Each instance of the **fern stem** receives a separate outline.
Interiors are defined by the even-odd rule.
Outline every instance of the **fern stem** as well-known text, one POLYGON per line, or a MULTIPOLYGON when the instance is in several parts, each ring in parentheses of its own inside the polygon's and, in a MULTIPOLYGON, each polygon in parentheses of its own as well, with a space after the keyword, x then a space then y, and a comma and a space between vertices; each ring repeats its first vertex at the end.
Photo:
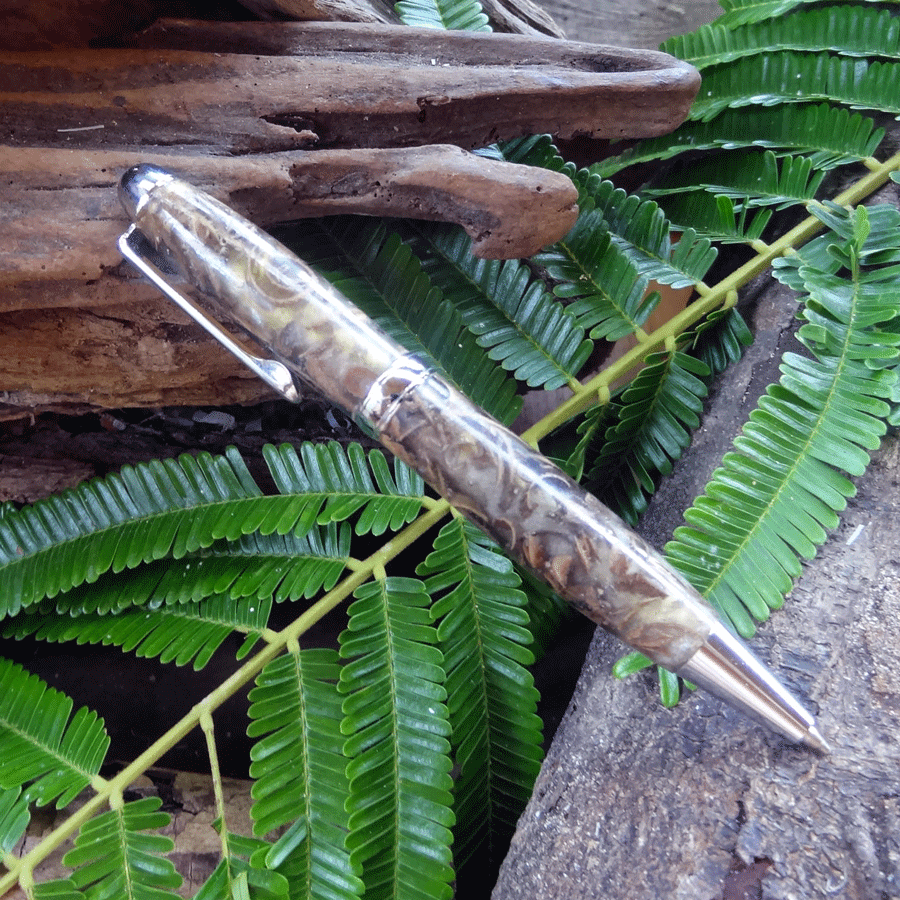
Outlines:
MULTIPOLYGON (((817 217, 809 216, 773 243, 757 249, 757 255, 711 288, 699 281, 694 287, 700 298, 640 341, 637 345, 593 378, 581 385, 572 396, 521 435, 527 441, 538 441, 576 415, 609 396, 609 386, 641 363, 648 353, 664 345, 667 340, 684 332, 714 310, 726 304, 729 296, 767 269, 775 259, 809 240, 825 226, 817 217)), ((900 168, 900 152, 882 163, 870 158, 863 162, 871 171, 834 198, 834 202, 843 206, 856 205, 887 182, 891 172, 900 168)))
POLYGON ((450 507, 446 500, 428 502, 426 511, 364 561, 352 572, 283 630, 274 634, 270 643, 251 658, 127 766, 111 779, 78 810, 69 816, 31 851, 11 864, 7 873, 0 878, 0 897, 18 882, 28 883, 36 866, 107 804, 112 805, 127 787, 180 741, 217 708, 250 681, 291 643, 342 602, 357 588, 423 535, 448 514, 450 507))
POLYGON ((228 838, 228 831, 225 813, 224 794, 223 790, 214 731, 214 725, 211 713, 207 708, 200 711, 199 723, 205 737, 210 765, 210 772, 213 785, 217 814, 220 824, 220 838, 223 859, 228 870, 228 879, 231 884, 231 857, 228 838))

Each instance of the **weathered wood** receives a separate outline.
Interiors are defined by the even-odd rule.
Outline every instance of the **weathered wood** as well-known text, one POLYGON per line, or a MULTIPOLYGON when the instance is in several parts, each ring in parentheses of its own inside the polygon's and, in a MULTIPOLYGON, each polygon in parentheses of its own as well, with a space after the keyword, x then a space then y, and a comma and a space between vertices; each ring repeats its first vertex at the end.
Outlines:
POLYGON ((154 292, 134 284, 119 259, 114 240, 125 224, 114 189, 121 172, 139 160, 169 166, 262 224, 335 211, 448 219, 462 224, 475 240, 476 253, 501 257, 526 256, 564 235, 573 221, 575 193, 565 176, 469 156, 451 147, 410 147, 445 141, 469 147, 525 133, 649 134, 672 128, 686 112, 697 85, 696 72, 667 57, 539 38, 327 23, 202 23, 169 20, 138 36, 136 48, 3 54, 0 58, 0 95, 6 132, 0 163, 7 176, 0 187, 0 224, 6 237, 0 250, 0 314, 6 315, 0 370, 7 409, 138 405, 146 403, 244 402, 268 395, 234 364, 222 370, 220 349, 181 327, 186 323, 154 292), (87 388, 83 358, 102 333, 115 352, 93 354, 87 388), (173 370, 176 361, 193 379, 190 386, 173 370), (132 314, 133 304, 143 303, 144 317, 132 314))
MULTIPOLYGON (((471 148, 522 135, 548 132, 563 138, 578 135, 612 138, 653 136, 671 130, 683 121, 700 81, 695 69, 666 55, 541 37, 324 23, 180 23, 171 20, 149 30, 133 42, 140 47, 168 48, 173 54, 127 52, 96 61, 77 57, 64 63, 64 72, 103 78, 105 98, 90 103, 91 121, 86 121, 83 97, 69 117, 75 125, 105 125, 83 136, 86 147, 115 141, 117 124, 133 106, 155 129, 156 142, 180 140, 189 121, 194 144, 212 141, 218 152, 253 150, 261 138, 284 143, 269 150, 303 147, 381 147, 448 142, 471 148), (201 71, 198 50, 219 53, 201 71), (230 134, 226 139, 216 131, 225 121, 230 134)), ((51 91, 35 97, 50 110, 72 106, 64 84, 51 85, 51 91)), ((23 121, 20 140, 43 146, 48 139, 47 128, 35 132, 23 121)), ((1 98, 15 117, 16 94, 1 98)), ((54 66, 53 60, 35 59, 35 65, 54 66)))
MULTIPOLYGON (((166 154, 136 150, 67 150, 0 147, 0 166, 9 178, 0 188, 0 222, 5 238, 0 254, 0 282, 19 286, 0 295, 0 311, 48 307, 48 280, 94 281, 121 263, 115 241, 129 223, 118 202, 116 190, 119 177, 129 166, 145 161, 170 168, 215 195, 258 224, 267 225, 312 216, 348 213, 448 220, 462 225, 474 240, 476 254, 500 257, 525 257, 564 235, 575 222, 577 193, 570 179, 560 174, 478 157, 452 146, 431 145, 426 147, 385 150, 295 152, 219 158, 198 154, 166 154)), ((127 302, 127 294, 116 293, 113 285, 85 292, 76 305, 127 302)))
POLYGON ((302 21, 345 21, 361 23, 397 23, 399 18, 389 3, 384 0, 241 0, 242 5, 263 19, 302 21))

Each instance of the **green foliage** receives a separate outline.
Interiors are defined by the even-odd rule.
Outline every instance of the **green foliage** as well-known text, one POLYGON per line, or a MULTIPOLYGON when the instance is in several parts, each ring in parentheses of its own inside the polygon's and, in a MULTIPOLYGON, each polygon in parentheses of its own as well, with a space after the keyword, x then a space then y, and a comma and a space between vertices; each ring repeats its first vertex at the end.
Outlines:
POLYGON ((496 858, 510 836, 537 774, 541 755, 541 720, 535 715, 538 697, 528 666, 532 663, 530 622, 521 580, 499 548, 480 531, 458 518, 443 527, 434 544, 434 550, 418 568, 429 593, 437 598, 433 610, 438 626, 439 647, 443 650, 454 760, 458 770, 454 786, 457 829, 454 839, 454 853, 459 864, 486 844, 496 858))
POLYGON ((430 898, 450 897, 454 873, 450 848, 455 817, 452 810, 450 746, 444 663, 430 609, 431 600, 421 581, 395 577, 369 583, 356 592, 357 599, 349 608, 349 626, 341 637, 341 656, 346 662, 341 671, 341 688, 346 695, 341 731, 348 736, 344 746, 350 787, 346 808, 350 814, 347 844, 353 866, 363 871, 367 897, 430 898))
POLYGON ((896 265, 860 266, 870 253, 868 241, 876 242, 880 252, 900 252, 900 213, 888 216, 887 227, 873 234, 864 207, 858 207, 850 240, 829 249, 845 266, 843 276, 785 258, 774 271, 781 279, 800 281, 806 294, 799 338, 814 358, 788 353, 783 357, 780 382, 768 389, 703 494, 685 514, 687 525, 677 530, 666 550, 668 558, 725 614, 741 635, 751 636, 754 620, 766 619, 771 608, 778 608, 801 570, 800 557, 811 558, 829 530, 838 526, 838 514, 855 490, 846 475, 861 475, 883 435, 896 374, 887 368, 897 361, 900 336, 879 327, 896 317, 896 265))
POLYGON ((255 833, 260 835, 279 830, 279 835, 272 845, 265 844, 265 864, 273 870, 287 865, 291 870, 291 897, 336 900, 360 896, 363 886, 350 864, 350 856, 344 846, 348 830, 348 816, 344 809, 350 790, 341 748, 342 700, 337 688, 341 670, 336 652, 329 650, 295 650, 272 661, 260 674, 251 694, 249 737, 259 738, 252 749, 250 775, 254 778, 252 815, 255 833))
MULTIPOLYGON (((541 729, 529 666, 560 614, 560 602, 470 524, 447 517, 411 578, 405 552, 448 514, 411 470, 377 452, 331 444, 264 449, 275 493, 265 495, 236 451, 138 465, 20 510, 0 505, 0 616, 6 636, 114 644, 141 655, 200 668, 235 634, 241 669, 118 776, 99 777, 108 742, 102 721, 12 663, 0 662, 0 843, 7 852, 20 839, 33 804, 64 805, 86 788, 94 811, 65 860, 72 877, 36 885, 35 898, 172 897, 180 880, 164 856, 172 844, 156 832, 169 822, 155 800, 122 803, 122 791, 190 728, 208 717, 242 683, 250 683, 254 837, 221 830, 222 860, 197 898, 449 897, 463 865, 498 859, 528 795, 540 761, 541 729), (299 647, 306 629, 353 594, 339 651, 299 647), (274 602, 297 613, 278 633, 269 622, 274 602)), ((337 218, 303 223, 289 233, 292 245, 400 341, 432 362, 503 422, 516 418, 525 389, 565 387, 573 397, 530 429, 535 440, 559 434, 560 462, 633 522, 691 440, 710 378, 738 359, 751 336, 735 306, 738 289, 775 260, 775 276, 803 297, 800 339, 806 351, 784 356, 781 381, 771 386, 667 549, 670 558, 746 635, 781 602, 801 568, 833 526, 888 422, 900 420, 900 323, 894 309, 900 261, 900 213, 886 206, 847 212, 900 166, 874 160, 883 133, 853 106, 897 111, 889 83, 900 38, 897 14, 883 4, 730 0, 718 22, 666 46, 707 69, 692 121, 669 136, 646 140, 585 170, 566 162, 548 136, 530 136, 483 152, 568 174, 579 188, 580 216, 570 234, 529 261, 487 262, 470 257, 468 238, 448 226, 337 218), (658 284, 698 288, 693 305, 651 332, 658 284), (835 205, 823 201, 832 169, 863 160, 872 172, 835 205), (589 355, 621 337, 634 342, 607 370, 580 384, 589 355), (774 241, 780 210, 806 206, 826 233, 814 240, 808 222, 774 241), (759 254, 733 274, 715 253, 725 241, 759 254), (648 182, 630 194, 608 178, 640 162, 648 182)), ((475 0, 404 1, 397 7, 407 22, 434 27, 484 27, 483 11, 475 0)), ((32 872, 7 856, 0 893, 32 872)), ((663 702, 676 702, 679 681, 660 673, 663 702)), ((648 664, 633 654, 615 667, 620 676, 648 664)))
POLYGON ((111 897, 124 900, 163 900, 177 896, 174 892, 182 883, 181 877, 163 855, 172 849, 173 843, 170 838, 147 832, 165 827, 170 821, 169 814, 158 811, 162 801, 153 797, 117 806, 93 818, 82 827, 73 847, 64 857, 63 863, 74 870, 70 881, 89 900, 111 897))
POLYGON ((0 788, 7 792, 26 786, 25 798, 44 806, 55 801, 58 808, 64 807, 97 775, 110 744, 102 721, 91 711, 82 707, 72 716, 73 701, 65 695, 48 687, 44 682, 12 662, 0 659, 0 788))
POLYGON ((848 16, 846 5, 817 7, 746 26, 731 28, 721 20, 702 26, 695 32, 670 38, 661 45, 662 50, 690 63, 699 69, 759 54, 788 50, 813 52, 829 50, 837 44, 843 57, 880 57, 900 59, 900 22, 889 9, 857 8, 848 16))
POLYGON ((394 7, 405 24, 410 26, 452 30, 491 31, 488 20, 478 0, 400 0, 394 7))

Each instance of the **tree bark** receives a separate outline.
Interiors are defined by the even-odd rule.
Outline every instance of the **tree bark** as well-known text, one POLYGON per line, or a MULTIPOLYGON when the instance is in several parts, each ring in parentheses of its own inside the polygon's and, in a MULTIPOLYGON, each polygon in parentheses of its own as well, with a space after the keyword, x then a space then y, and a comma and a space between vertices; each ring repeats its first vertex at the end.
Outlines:
MULTIPOLYGON (((624 648, 598 632, 570 707, 548 755, 493 894, 493 899, 602 897, 612 900, 720 900, 749 895, 771 900, 841 897, 845 900, 877 900, 900 897, 900 699, 895 676, 900 667, 900 594, 897 580, 900 441, 891 436, 876 455, 836 531, 806 570, 783 608, 761 627, 751 645, 796 695, 807 699, 833 752, 823 756, 793 745, 698 691, 670 712, 660 707, 650 675, 614 682, 609 670, 624 648), (755 893, 736 894, 737 873, 752 882, 755 893)), ((798 349, 791 335, 796 298, 778 283, 764 280, 754 319, 755 343, 718 387, 688 455, 655 496, 640 530, 658 546, 666 541, 695 496, 700 493, 756 399, 778 375, 777 366, 784 349, 798 349)), ((872 200, 897 199, 894 187, 872 200)))

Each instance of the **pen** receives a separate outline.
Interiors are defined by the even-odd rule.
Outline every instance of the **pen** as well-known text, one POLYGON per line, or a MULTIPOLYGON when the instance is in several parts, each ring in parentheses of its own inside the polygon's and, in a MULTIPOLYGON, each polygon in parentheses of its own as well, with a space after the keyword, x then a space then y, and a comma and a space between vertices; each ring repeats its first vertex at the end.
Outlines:
POLYGON ((150 255, 161 254, 200 292, 272 354, 275 360, 241 357, 289 399, 296 399, 292 376, 311 386, 369 428, 389 451, 418 471, 436 491, 583 614, 647 656, 791 739, 822 751, 829 749, 812 716, 727 628, 700 594, 620 519, 567 475, 469 400, 445 378, 393 340, 336 289, 277 241, 212 197, 162 169, 142 164, 123 174, 119 197, 134 226, 118 241, 121 253, 215 336, 229 340, 203 310, 175 289, 150 255), (273 374, 269 366, 290 371, 273 374))

